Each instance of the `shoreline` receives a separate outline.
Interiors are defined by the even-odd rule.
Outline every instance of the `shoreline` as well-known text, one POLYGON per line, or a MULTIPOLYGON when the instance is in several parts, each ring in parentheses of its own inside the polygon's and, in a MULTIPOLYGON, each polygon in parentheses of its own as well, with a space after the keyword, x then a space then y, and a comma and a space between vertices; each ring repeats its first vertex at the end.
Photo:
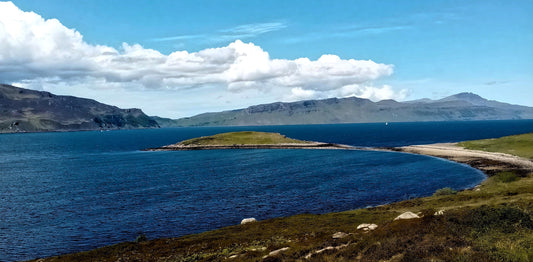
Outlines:
MULTIPOLYGON (((288 218, 276 218, 251 224, 246 226, 238 225, 212 230, 197 234, 173 238, 156 239, 141 243, 131 242, 126 242, 85 252, 71 254, 86 254, 92 259, 91 254, 97 254, 101 251, 104 255, 110 249, 117 248, 118 254, 127 253, 122 247, 136 249, 142 247, 147 247, 142 251, 151 254, 152 250, 164 249, 168 245, 169 251, 173 245, 177 255, 181 254, 177 245, 187 246, 188 241, 211 241, 210 236, 236 238, 228 236, 229 233, 238 235, 241 230, 250 231, 257 230, 264 225, 280 223, 281 219, 302 227, 300 219, 310 219, 314 221, 322 216, 325 221, 325 225, 329 225, 328 216, 346 216, 350 219, 354 219, 351 214, 365 214, 369 212, 377 212, 382 215, 376 215, 375 220, 362 222, 371 222, 378 224, 381 230, 389 230, 391 224, 385 220, 392 220, 399 212, 410 211, 420 211, 423 201, 437 201, 438 205, 434 209, 440 212, 452 212, 462 206, 468 206, 473 209, 484 202, 478 203, 476 199, 472 200, 465 198, 456 203, 450 195, 435 199, 432 195, 433 200, 428 200, 424 197, 395 202, 369 209, 365 208, 315 215, 295 215, 288 218)), ((462 164, 466 164, 484 173, 488 177, 477 185, 475 190, 467 189, 459 194, 486 194, 487 181, 494 181, 488 178, 498 173, 510 171, 519 174, 529 174, 533 172, 533 160, 502 153, 496 153, 474 150, 469 150, 459 146, 455 143, 440 143, 436 144, 415 145, 385 148, 370 148, 349 146, 343 149, 394 152, 423 155, 440 158, 462 164)), ((260 254, 258 258, 271 251, 266 249, 239 251, 243 254, 260 254)), ((511 197, 521 197, 518 193, 506 194, 502 191, 506 202, 511 197)), ((358 232, 345 231, 350 235, 361 236, 358 232)), ((224 253, 220 256, 226 259, 233 257, 224 253)), ((320 149, 326 148, 327 143, 321 143, 320 149)), ((292 246, 291 242, 286 242, 282 246, 292 246)), ((172 151, 176 149, 153 150, 156 151, 172 151)), ((178 150, 198 150, 196 149, 177 149, 178 150)), ((308 149, 315 149, 312 144, 308 149)), ((205 252, 200 249, 195 252, 205 252)), ((70 255, 66 255, 66 262, 70 255)), ((361 222, 353 222, 357 225, 361 222)), ((328 234, 335 231, 327 231, 328 234)))
POLYGON ((343 149, 347 150, 352 149, 358 149, 352 146, 339 144, 330 143, 314 142, 310 142, 308 143, 292 143, 270 144, 244 144, 222 145, 187 145, 175 144, 154 148, 143 149, 142 151, 179 151, 202 150, 208 150, 231 149, 343 149))
POLYGON ((474 150, 466 149, 457 145, 459 143, 435 143, 437 144, 413 145, 390 148, 389 151, 408 153, 436 157, 446 159, 455 162, 468 165, 485 173, 486 175, 491 176, 499 172, 510 171, 517 172, 521 174, 525 174, 533 171, 533 161, 528 159, 508 154, 474 150))

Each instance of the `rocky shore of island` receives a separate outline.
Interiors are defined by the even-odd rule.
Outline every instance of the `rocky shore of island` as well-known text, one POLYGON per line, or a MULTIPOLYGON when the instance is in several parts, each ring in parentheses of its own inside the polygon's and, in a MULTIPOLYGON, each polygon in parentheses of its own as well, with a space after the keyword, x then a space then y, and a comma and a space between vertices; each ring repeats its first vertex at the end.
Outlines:
POLYGON ((328 143, 314 142, 304 143, 293 143, 271 144, 244 144, 222 145, 191 145, 175 144, 154 148, 145 149, 142 151, 178 151, 201 150, 231 149, 355 149, 357 148, 347 145, 328 143))
POLYGON ((174 144, 153 148, 144 149, 144 151, 178 151, 201 150, 234 149, 355 149, 355 147, 340 144, 299 140, 290 138, 287 137, 278 133, 259 132, 251 131, 241 131, 239 132, 235 132, 223 133, 214 135, 189 139, 174 144))

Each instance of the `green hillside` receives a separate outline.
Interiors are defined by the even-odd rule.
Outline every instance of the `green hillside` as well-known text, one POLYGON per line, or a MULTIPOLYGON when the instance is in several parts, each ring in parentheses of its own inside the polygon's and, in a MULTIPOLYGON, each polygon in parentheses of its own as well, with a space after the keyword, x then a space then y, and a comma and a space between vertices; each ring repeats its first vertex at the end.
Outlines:
POLYGON ((463 142, 459 143, 459 145, 468 149, 479 150, 493 152, 500 152, 519 156, 531 159, 533 159, 533 133, 526 134, 512 136, 509 136, 496 139, 490 139, 478 140, 463 142))
POLYGON ((25 132, 60 131, 94 130, 105 129, 159 128, 158 123, 146 115, 139 109, 121 109, 117 107, 100 103, 94 100, 70 96, 63 96, 51 94, 51 93, 20 88, 8 85, 0 84, 0 133, 25 132))

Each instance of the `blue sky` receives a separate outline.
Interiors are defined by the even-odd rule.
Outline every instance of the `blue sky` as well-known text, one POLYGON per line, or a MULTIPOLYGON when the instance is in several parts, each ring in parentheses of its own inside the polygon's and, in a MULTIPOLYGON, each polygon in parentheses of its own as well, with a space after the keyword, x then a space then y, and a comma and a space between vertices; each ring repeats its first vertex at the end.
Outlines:
MULTIPOLYGON (((435 99, 461 92, 474 92, 486 98, 533 107, 533 1, 303 1, 138 1, 102 0, 80 1, 56 0, 14 0, 13 4, 23 13, 32 12, 46 20, 54 18, 61 24, 46 27, 48 38, 31 38, 32 42, 42 41, 44 47, 61 48, 62 52, 49 51, 51 55, 67 58, 40 67, 39 55, 32 55, 25 59, 5 59, 0 65, 21 68, 33 73, 6 73, 0 69, 0 77, 25 87, 92 98, 122 107, 141 107, 145 112, 169 117, 182 117, 204 112, 238 108, 260 103, 356 95, 374 100, 384 99, 411 100, 425 97, 435 99), (73 66, 68 59, 80 53, 94 55, 94 59, 73 66), (199 57, 192 53, 203 54, 201 50, 212 50, 207 56, 198 55, 213 63, 199 68, 192 61, 199 57), (188 51, 176 66, 168 67, 170 58, 175 51, 188 51), (143 63, 143 69, 126 69, 117 60, 143 63), (115 57, 111 59, 103 58, 104 48, 110 48, 115 57), (102 68, 95 69, 94 61, 103 61, 102 68), (84 44, 62 45, 66 42, 79 43, 81 38, 84 44), (241 61, 243 57, 255 58, 251 61, 241 61), (81 37, 68 33, 71 28, 81 37)), ((27 17, 23 27, 32 33, 41 23, 27 17)), ((24 50, 43 48, 36 44, 24 50)), ((23 39, 12 34, 12 40, 23 39)))

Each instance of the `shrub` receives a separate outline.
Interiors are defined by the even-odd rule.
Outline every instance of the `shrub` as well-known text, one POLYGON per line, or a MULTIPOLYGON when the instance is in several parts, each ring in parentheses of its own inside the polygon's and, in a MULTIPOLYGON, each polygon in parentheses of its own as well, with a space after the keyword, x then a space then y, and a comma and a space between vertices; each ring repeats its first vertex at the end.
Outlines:
POLYGON ((143 242, 148 240, 147 239, 146 235, 142 234, 138 236, 137 237, 135 240, 136 244, 137 243, 143 242))
POLYGON ((515 173, 511 172, 501 172, 496 175, 496 176, 499 181, 504 183, 508 183, 519 180, 519 178, 515 173))
POLYGON ((473 228, 475 231, 483 233, 495 230, 505 233, 514 233, 520 228, 529 229, 529 230, 533 229, 533 221, 529 215, 529 214, 516 207, 508 206, 497 207, 497 208, 486 206, 482 206, 467 212, 462 219, 463 224, 473 228))
POLYGON ((433 195, 435 196, 452 195, 456 194, 457 192, 457 191, 449 187, 444 187, 446 188, 437 189, 433 195))

